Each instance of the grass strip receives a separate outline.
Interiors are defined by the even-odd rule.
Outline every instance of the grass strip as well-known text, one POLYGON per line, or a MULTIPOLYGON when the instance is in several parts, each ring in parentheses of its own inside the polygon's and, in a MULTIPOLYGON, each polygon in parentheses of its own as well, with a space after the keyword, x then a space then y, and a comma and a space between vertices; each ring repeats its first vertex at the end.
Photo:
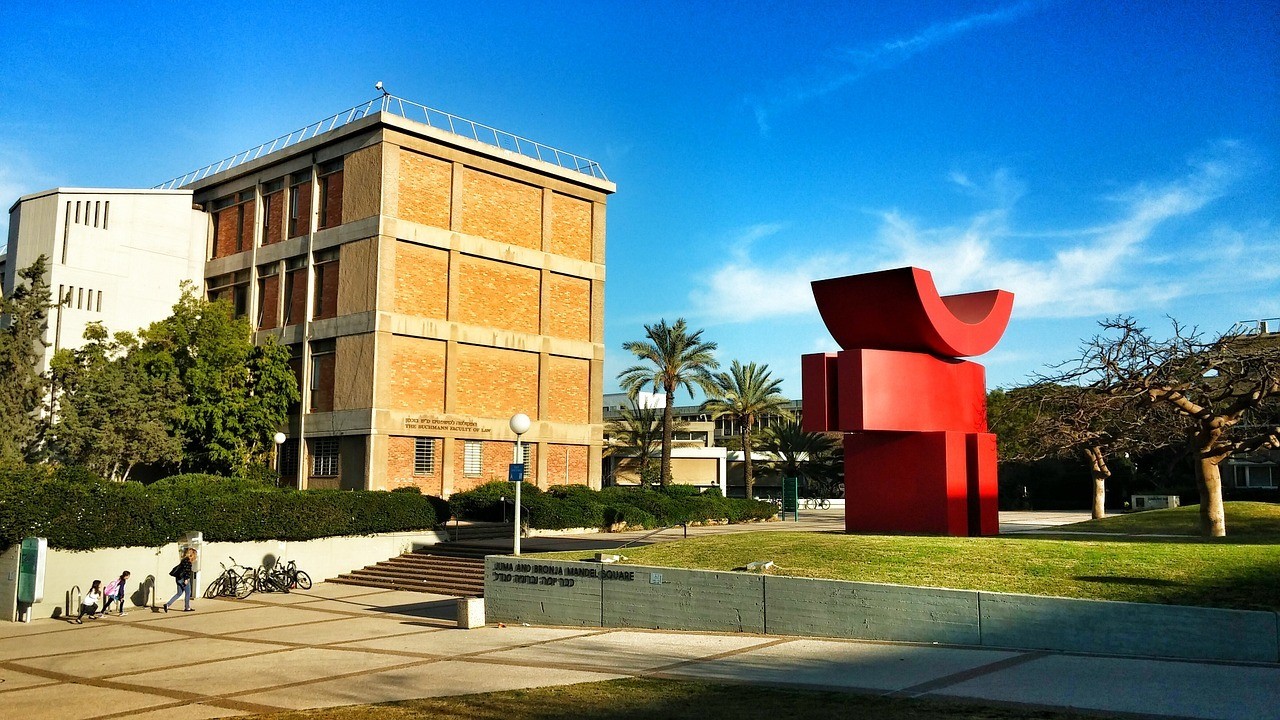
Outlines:
POLYGON ((1035 718, 1042 720, 1077 720, 1109 716, 981 704, 973 702, 891 698, 843 693, 652 679, 625 679, 534 689, 311 710, 256 716, 265 720, 409 720, 425 718, 436 720, 546 720, 569 718, 580 720, 649 720, 656 717, 671 720, 829 720, 833 717, 860 717, 881 720, 1004 720, 1035 718))

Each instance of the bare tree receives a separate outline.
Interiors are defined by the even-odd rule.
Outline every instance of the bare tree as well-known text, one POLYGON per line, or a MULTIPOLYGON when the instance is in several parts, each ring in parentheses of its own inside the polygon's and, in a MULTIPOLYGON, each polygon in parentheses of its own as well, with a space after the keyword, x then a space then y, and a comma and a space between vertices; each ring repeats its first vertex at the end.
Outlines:
POLYGON ((1004 431, 1012 436, 1007 444, 1001 435, 1001 455, 1008 460, 1024 461, 1081 456, 1089 467, 1093 491, 1092 518, 1104 518, 1106 485, 1112 474, 1109 460, 1119 455, 1146 452, 1167 443, 1174 417, 1168 412, 1144 412, 1133 402, 1094 387, 1061 384, 1042 377, 1036 384, 1011 390, 1007 394, 1007 401, 996 405, 993 411, 999 416, 992 426, 1011 425, 1002 421, 1003 416, 1015 416, 1020 422, 1004 431))
POLYGON ((1089 382, 1090 389, 1143 406, 1164 408, 1185 419, 1183 435, 1194 458, 1200 502, 1201 532, 1217 538, 1226 534, 1220 465, 1234 454, 1280 446, 1280 424, 1256 425, 1242 424, 1251 413, 1269 405, 1271 400, 1280 396, 1280 342, 1268 337, 1224 335, 1207 342, 1199 332, 1173 321, 1173 337, 1156 341, 1131 317, 1119 317, 1101 322, 1102 332, 1082 344, 1080 357, 1067 363, 1057 380, 1089 382))

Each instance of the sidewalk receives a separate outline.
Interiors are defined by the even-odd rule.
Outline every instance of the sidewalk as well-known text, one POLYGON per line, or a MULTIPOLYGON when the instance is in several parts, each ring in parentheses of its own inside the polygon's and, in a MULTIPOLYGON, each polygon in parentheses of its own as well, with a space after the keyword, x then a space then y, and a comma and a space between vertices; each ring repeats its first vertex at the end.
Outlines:
POLYGON ((1037 706, 1065 707, 1168 717, 1242 719, 1280 718, 1280 666, 1179 662, 956 647, 703 633, 525 627, 454 630, 453 598, 320 583, 309 593, 252 596, 246 601, 200 600, 194 613, 153 613, 143 609, 77 626, 49 618, 28 624, 0 624, 0 717, 29 719, 141 717, 204 718, 567 684, 634 676, 685 678, 841 690, 912 697, 958 697, 1037 706))

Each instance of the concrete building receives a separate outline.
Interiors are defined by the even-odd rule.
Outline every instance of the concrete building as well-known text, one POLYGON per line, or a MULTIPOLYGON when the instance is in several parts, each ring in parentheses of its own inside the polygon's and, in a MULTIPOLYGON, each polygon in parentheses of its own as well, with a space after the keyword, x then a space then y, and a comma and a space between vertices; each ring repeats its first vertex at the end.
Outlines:
POLYGON ((615 187, 592 162, 448 115, 446 128, 470 127, 471 138, 403 117, 408 107, 430 123, 434 111, 393 99, 327 123, 333 128, 217 172, 198 171, 199 180, 183 184, 213 217, 204 280, 210 298, 225 298, 253 321, 260 339, 271 337, 292 349, 302 393, 301 406, 291 419, 281 457, 281 471, 303 487, 391 489, 409 485, 443 496, 506 476, 516 447, 507 419, 521 411, 534 421, 524 439, 526 477, 541 486, 564 483, 601 485, 605 204, 615 187))
POLYGON ((191 190, 158 190, 58 188, 21 197, 11 206, 7 250, 3 258, 3 290, 6 297, 13 290, 17 272, 31 265, 42 254, 49 260, 49 285, 60 304, 51 310, 45 340, 49 344, 40 370, 47 370, 54 351, 81 346, 86 324, 100 320, 110 331, 136 330, 169 315, 180 294, 180 284, 184 279, 201 286, 209 216, 193 208, 191 190))
POLYGON ((525 412, 534 422, 523 438, 526 479, 542 486, 565 483, 601 485, 605 205, 614 188, 596 162, 449 114, 387 95, 163 184, 156 190, 56 190, 25 197, 13 206, 5 281, 42 251, 56 260, 52 284, 73 301, 61 309, 62 330, 54 345, 68 348, 88 320, 101 319, 110 330, 134 329, 170 312, 181 279, 196 279, 211 299, 225 299, 253 324, 259 343, 272 338, 291 349, 303 400, 292 412, 278 459, 283 477, 298 487, 392 489, 409 485, 442 496, 507 476, 516 448, 508 417, 525 412), (134 251, 155 255, 144 262, 134 251))

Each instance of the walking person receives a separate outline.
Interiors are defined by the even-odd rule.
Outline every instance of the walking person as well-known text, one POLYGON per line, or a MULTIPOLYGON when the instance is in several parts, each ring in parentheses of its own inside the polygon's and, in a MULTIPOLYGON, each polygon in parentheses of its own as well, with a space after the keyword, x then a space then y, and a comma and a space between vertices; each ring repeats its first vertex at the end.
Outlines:
POLYGON ((192 611, 191 602, 193 597, 194 575, 193 563, 196 557, 196 550, 188 547, 184 552, 180 561, 171 571, 170 575, 174 577, 177 584, 177 592, 163 605, 163 609, 167 614, 170 605, 180 598, 184 597, 184 611, 192 611))
POLYGON ((108 583, 104 590, 104 594, 105 600, 102 611, 103 615, 108 614, 112 601, 116 602, 118 609, 118 616, 122 616, 126 614, 124 603, 126 583, 131 574, 129 570, 124 570, 118 578, 108 583))
POLYGON ((101 580, 93 580, 90 588, 83 598, 80 606, 78 615, 75 621, 78 624, 83 624, 83 618, 86 613, 90 616, 90 619, 94 619, 97 614, 102 599, 101 580))

